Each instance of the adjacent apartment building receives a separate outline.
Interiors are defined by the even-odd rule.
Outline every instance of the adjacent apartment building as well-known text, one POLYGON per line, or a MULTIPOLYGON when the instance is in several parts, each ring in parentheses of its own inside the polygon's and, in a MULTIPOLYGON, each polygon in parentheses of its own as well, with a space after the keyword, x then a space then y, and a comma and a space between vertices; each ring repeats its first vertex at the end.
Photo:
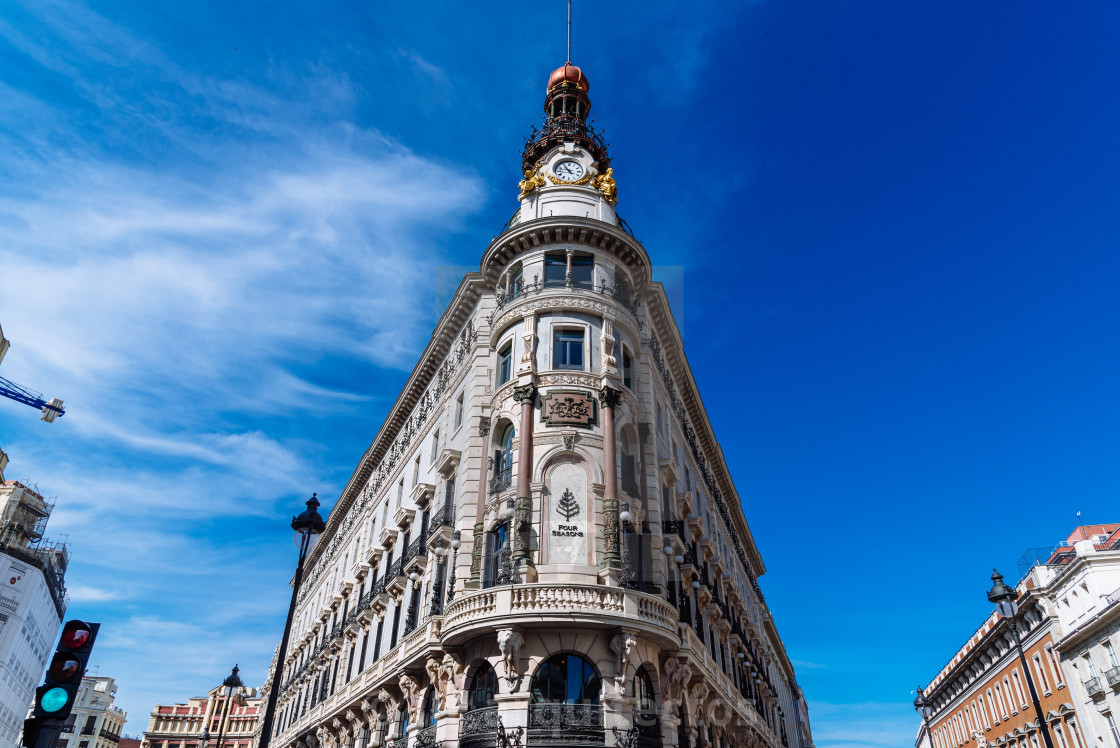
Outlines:
POLYGON ((993 612, 922 692, 933 709, 928 732, 924 724, 917 739, 917 748, 957 748, 964 745, 1044 748, 1045 739, 1030 697, 1026 674, 1031 676, 1039 697, 1043 719, 1055 748, 1120 748, 1120 660, 1120 524, 1080 526, 1057 546, 1026 551, 1020 564, 1018 624, 1029 670, 1024 671, 1006 619, 993 612))
POLYGON ((122 730, 127 719, 126 712, 114 705, 117 688, 114 678, 98 676, 89 676, 82 679, 72 712, 65 722, 56 748, 119 748, 122 730))
POLYGON ((261 714, 261 699, 256 689, 242 686, 229 700, 220 693, 222 685, 212 688, 205 697, 190 697, 186 703, 167 705, 156 704, 150 715, 148 728, 142 735, 140 748, 200 748, 200 737, 205 738, 207 748, 253 748, 261 714), (217 742, 220 734, 222 738, 220 746, 217 742))
POLYGON ((45 540, 43 534, 54 503, 20 482, 0 480, 0 745, 14 745, 22 728, 38 684, 53 650, 53 645, 67 606, 64 577, 69 560, 69 549, 66 543, 45 540))
POLYGON ((483 747, 514 739, 524 746, 636 746, 809 748, 812 744, 806 700, 758 581, 766 571, 683 350, 683 342, 646 250, 615 211, 620 193, 606 144, 588 122, 590 84, 581 70, 567 62, 548 77, 542 129, 534 130, 522 154, 517 211, 483 252, 479 270, 465 276, 418 363, 328 518, 326 530, 308 558, 290 640, 266 686, 278 696, 275 720, 262 737, 275 746, 483 747))

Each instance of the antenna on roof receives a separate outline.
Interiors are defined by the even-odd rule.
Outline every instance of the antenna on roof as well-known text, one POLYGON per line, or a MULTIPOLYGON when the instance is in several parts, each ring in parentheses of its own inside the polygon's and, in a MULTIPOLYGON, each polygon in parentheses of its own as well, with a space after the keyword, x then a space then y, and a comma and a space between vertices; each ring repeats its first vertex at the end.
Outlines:
POLYGON ((568 0, 567 7, 567 63, 571 63, 571 56, 570 52, 571 48, 571 0, 568 0))

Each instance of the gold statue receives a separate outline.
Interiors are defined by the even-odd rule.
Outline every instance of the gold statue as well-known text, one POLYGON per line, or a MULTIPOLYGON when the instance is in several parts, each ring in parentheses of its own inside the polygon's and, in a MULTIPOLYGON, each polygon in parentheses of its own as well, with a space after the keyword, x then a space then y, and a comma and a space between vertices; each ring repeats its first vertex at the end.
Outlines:
POLYGON ((519 187, 521 191, 520 198, 525 198, 537 189, 546 185, 545 177, 531 168, 524 168, 523 173, 525 178, 519 182, 519 187))
POLYGON ((608 168, 606 172, 595 176, 591 181, 592 186, 600 190, 608 203, 613 204, 617 202, 617 184, 613 177, 613 168, 608 168))

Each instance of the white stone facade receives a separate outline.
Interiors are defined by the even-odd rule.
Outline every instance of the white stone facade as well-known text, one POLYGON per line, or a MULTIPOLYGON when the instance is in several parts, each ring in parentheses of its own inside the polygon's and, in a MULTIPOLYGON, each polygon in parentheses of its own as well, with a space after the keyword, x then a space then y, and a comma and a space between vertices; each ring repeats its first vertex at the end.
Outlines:
POLYGON ((57 748, 115 748, 119 745, 121 733, 128 715, 114 703, 117 688, 113 677, 91 676, 83 678, 70 715, 65 722, 57 744, 57 748))
MULTIPOLYGON (((328 518, 327 529, 309 557, 278 685, 278 706, 271 739, 273 745, 424 748, 436 745, 495 746, 502 731, 525 745, 812 746, 805 700, 756 580, 765 571, 683 353, 680 337, 645 250, 618 220, 604 149, 587 126, 577 122, 550 147, 543 132, 525 169, 520 211, 485 251, 479 271, 465 277, 404 389, 328 518)), ((569 77, 549 89, 549 105, 561 106, 564 95, 590 106, 569 77)))

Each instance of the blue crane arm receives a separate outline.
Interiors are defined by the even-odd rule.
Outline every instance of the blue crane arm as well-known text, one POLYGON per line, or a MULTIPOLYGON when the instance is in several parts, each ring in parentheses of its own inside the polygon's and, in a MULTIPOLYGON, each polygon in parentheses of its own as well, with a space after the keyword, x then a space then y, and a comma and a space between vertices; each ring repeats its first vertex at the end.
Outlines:
POLYGON ((51 410, 53 413, 52 418, 65 414, 60 402, 43 400, 42 394, 29 389, 4 378, 0 376, 0 396, 43 410, 45 417, 51 410))

